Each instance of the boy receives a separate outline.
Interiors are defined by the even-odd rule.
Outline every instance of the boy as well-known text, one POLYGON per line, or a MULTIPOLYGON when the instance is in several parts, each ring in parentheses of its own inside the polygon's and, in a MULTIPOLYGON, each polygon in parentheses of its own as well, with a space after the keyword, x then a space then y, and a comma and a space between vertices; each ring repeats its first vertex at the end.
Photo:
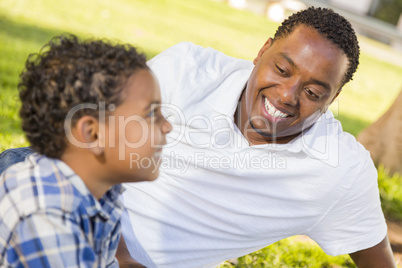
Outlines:
POLYGON ((114 45, 100 40, 79 42, 74 35, 53 38, 39 54, 31 55, 26 62, 26 68, 21 75, 20 89, 22 127, 35 153, 27 157, 25 161, 9 168, 0 176, 0 266, 29 267, 117 267, 115 254, 121 232, 120 219, 123 208, 118 198, 123 189, 120 183, 126 182, 150 181, 158 178, 161 146, 166 143, 165 136, 171 129, 171 125, 165 120, 158 107, 161 100, 158 83, 146 63, 145 56, 138 53, 131 45, 114 45), (144 159, 149 164, 141 166, 130 163, 132 157, 144 159))

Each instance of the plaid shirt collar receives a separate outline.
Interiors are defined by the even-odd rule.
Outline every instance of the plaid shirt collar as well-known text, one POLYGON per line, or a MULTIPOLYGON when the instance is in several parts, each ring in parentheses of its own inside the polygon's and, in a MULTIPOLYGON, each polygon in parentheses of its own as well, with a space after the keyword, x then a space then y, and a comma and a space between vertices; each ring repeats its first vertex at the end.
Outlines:
POLYGON ((116 209, 123 210, 123 206, 118 199, 119 195, 125 191, 124 187, 120 184, 117 184, 111 187, 99 201, 92 195, 87 187, 79 176, 66 164, 62 161, 54 159, 56 160, 54 162, 59 169, 62 175, 68 179, 71 183, 80 193, 84 199, 84 205, 87 211, 88 217, 94 217, 98 214, 105 222, 110 218, 112 211, 116 209))

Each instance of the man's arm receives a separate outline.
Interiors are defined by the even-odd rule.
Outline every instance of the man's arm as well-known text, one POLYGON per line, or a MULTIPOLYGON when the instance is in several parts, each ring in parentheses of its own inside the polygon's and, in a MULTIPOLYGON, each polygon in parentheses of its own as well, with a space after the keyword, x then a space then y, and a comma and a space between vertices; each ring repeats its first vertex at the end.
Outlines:
POLYGON ((119 263, 119 267, 122 268, 146 268, 145 266, 135 261, 131 256, 127 248, 123 235, 121 235, 118 247, 116 253, 116 257, 119 263))
POLYGON ((352 259, 359 268, 392 268, 396 267, 395 261, 393 255, 389 241, 387 235, 380 243, 373 247, 353 253, 349 254, 352 259))

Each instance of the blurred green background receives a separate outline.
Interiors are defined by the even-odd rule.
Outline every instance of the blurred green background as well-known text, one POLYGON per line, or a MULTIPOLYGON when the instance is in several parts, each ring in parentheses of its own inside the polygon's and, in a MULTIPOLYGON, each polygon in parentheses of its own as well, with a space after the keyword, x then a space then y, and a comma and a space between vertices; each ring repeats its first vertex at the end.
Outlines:
MULTIPOLYGON (((203 46, 212 47, 234 57, 252 60, 266 40, 273 35, 278 25, 262 16, 246 11, 232 9, 223 3, 210 0, 96 0, 89 1, 68 0, 0 0, 0 152, 8 148, 28 145, 20 127, 20 121, 18 115, 19 104, 17 87, 19 76, 27 56, 31 53, 38 52, 43 45, 54 36, 68 32, 84 38, 105 38, 134 44, 150 58, 167 48, 181 41, 190 41, 203 46)), ((362 46, 361 63, 353 81, 346 86, 338 99, 331 107, 337 117, 341 120, 345 130, 355 135, 379 117, 386 111, 402 88, 402 66, 384 60, 383 55, 402 57, 385 45, 359 35, 362 46)), ((279 242, 267 248, 239 259, 238 267, 354 267, 348 256, 332 257, 326 255, 311 241, 297 236, 279 242)), ((379 181, 384 210, 388 217, 402 220, 402 180, 400 176, 390 176, 380 167, 379 172, 379 181)), ((233 267, 233 264, 226 263, 221 267, 233 267)))

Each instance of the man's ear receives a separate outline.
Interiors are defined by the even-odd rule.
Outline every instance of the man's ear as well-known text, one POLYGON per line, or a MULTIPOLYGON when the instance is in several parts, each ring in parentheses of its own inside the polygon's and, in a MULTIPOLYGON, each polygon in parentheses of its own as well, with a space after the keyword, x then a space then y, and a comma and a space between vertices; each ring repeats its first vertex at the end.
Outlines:
POLYGON ((334 96, 331 101, 331 105, 333 102, 338 96, 342 90, 342 86, 341 89, 340 87, 334 96))
POLYGON ((265 43, 258 53, 257 57, 256 57, 253 62, 255 66, 256 65, 258 61, 259 61, 266 50, 272 45, 273 39, 271 38, 269 38, 265 43))
POLYGON ((76 139, 84 144, 88 145, 86 148, 90 150, 94 154, 98 156, 102 154, 104 149, 104 145, 101 141, 102 135, 100 132, 100 125, 98 119, 92 116, 87 115, 80 118, 77 122, 75 127, 76 129, 76 139))
POLYGON ((332 99, 329 104, 325 105, 323 109, 322 108, 322 113, 325 113, 328 109, 329 107, 334 101, 338 96, 342 90, 342 88, 338 89, 338 90, 332 99))

